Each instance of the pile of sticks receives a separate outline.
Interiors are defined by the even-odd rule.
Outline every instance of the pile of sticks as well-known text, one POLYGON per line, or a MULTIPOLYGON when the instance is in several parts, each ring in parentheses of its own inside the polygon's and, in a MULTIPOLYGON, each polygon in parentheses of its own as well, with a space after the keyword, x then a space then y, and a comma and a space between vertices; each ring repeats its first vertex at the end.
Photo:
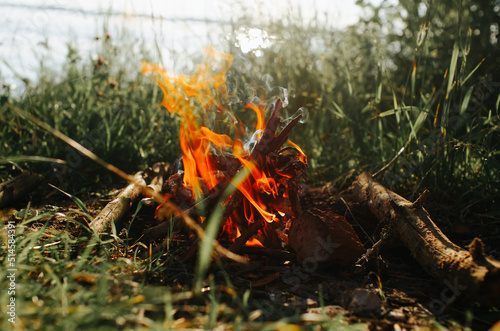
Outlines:
MULTIPOLYGON (((230 156, 209 155, 218 166, 220 181, 212 190, 204 189, 204 199, 193 202, 193 192, 183 185, 182 166, 181 158, 168 166, 162 163, 155 164, 151 169, 135 174, 136 181, 124 189, 114 200, 109 203, 91 223, 91 228, 100 234, 108 230, 112 220, 116 222, 124 216, 134 201, 142 195, 149 196, 161 194, 177 205, 188 216, 203 226, 202 219, 207 219, 216 205, 222 202, 224 207, 220 229, 221 233, 225 223, 233 214, 244 214, 242 204, 246 197, 237 189, 224 201, 224 195, 231 183, 231 179, 241 172, 246 170, 238 159, 230 156)), ((300 152, 293 147, 282 147, 292 129, 301 119, 301 114, 291 121, 278 133, 276 132, 281 121, 279 117, 282 102, 278 100, 268 120, 260 140, 256 144, 247 159, 257 168, 262 169, 286 190, 278 197, 262 197, 268 204, 269 210, 285 210, 283 218, 289 219, 302 213, 299 198, 299 182, 306 179, 307 164, 300 159, 300 152)), ((286 221, 269 223, 258 217, 251 223, 238 223, 242 235, 230 241, 229 248, 230 252, 238 253, 243 249, 248 240, 258 233, 264 231, 269 242, 266 248, 281 250, 282 231, 286 225, 286 221)), ((176 228, 189 233, 190 229, 171 217, 171 210, 161 205, 156 212, 156 218, 160 223, 142 232, 141 241, 148 244, 165 238, 172 226, 171 222, 176 222, 176 228)), ((193 257, 197 247, 196 237, 185 258, 193 257)), ((269 254, 265 248, 261 254, 269 254)), ((227 238, 219 237, 222 241, 227 238)))

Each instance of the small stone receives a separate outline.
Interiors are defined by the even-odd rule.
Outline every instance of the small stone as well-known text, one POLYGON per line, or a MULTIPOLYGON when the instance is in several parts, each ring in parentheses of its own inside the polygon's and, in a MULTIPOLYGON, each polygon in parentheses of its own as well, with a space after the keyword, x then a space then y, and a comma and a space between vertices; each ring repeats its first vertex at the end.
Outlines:
POLYGON ((376 313, 381 310, 382 306, 382 301, 378 295, 373 291, 366 289, 359 288, 353 291, 351 302, 349 304, 348 309, 352 311, 357 314, 363 315, 371 313, 376 313))

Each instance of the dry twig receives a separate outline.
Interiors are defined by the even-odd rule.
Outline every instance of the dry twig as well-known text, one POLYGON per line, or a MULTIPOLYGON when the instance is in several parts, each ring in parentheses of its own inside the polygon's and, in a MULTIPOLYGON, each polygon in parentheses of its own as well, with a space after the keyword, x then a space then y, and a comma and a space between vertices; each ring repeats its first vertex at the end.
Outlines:
POLYGON ((451 242, 434 223, 427 212, 422 206, 422 202, 426 199, 429 193, 425 193, 414 204, 386 188, 374 180, 370 174, 365 173, 358 176, 352 187, 352 191, 359 200, 365 202, 372 213, 381 221, 385 223, 390 235, 402 241, 410 250, 413 256, 428 273, 437 278, 451 283, 460 294, 465 294, 483 303, 490 304, 500 304, 500 262, 485 256, 484 245, 480 239, 475 238, 466 250, 451 242))
POLYGON ((90 228, 94 230, 97 234, 101 234, 109 229, 109 227, 112 221, 117 222, 123 217, 130 208, 132 204, 140 195, 146 184, 143 178, 143 172, 141 171, 134 175, 134 181, 121 191, 117 197, 106 205, 91 223, 90 228))

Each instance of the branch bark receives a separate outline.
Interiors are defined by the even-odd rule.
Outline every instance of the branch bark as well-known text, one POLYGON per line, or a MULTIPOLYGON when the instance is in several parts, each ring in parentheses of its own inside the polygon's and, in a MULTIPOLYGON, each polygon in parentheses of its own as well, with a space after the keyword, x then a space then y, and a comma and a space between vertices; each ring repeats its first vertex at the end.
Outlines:
POLYGON ((132 203, 138 198, 146 184, 143 178, 143 172, 141 171, 134 175, 134 182, 123 189, 117 197, 106 205, 105 207, 91 223, 90 227, 95 230, 97 234, 101 234, 109 229, 112 220, 116 222, 121 219, 130 208, 132 203))
POLYGON ((390 234, 401 240, 410 250, 413 256, 428 273, 438 279, 442 280, 453 287, 454 294, 459 295, 463 294, 485 304, 492 305, 500 303, 500 262, 485 256, 484 245, 480 239, 475 238, 466 250, 458 246, 445 236, 432 220, 427 211, 421 206, 428 193, 413 203, 386 188, 374 180, 370 174, 365 173, 360 175, 352 185, 352 191, 359 200, 365 202, 370 210, 380 221, 384 222, 390 234))

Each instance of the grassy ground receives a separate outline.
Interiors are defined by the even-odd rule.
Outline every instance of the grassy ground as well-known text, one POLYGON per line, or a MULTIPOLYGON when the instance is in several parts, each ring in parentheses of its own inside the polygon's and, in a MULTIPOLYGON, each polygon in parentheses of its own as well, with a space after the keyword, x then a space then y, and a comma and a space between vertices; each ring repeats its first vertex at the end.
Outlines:
MULTIPOLYGON (((235 328, 290 328, 298 324, 314 329, 347 327, 342 316, 330 319, 323 314, 314 322, 296 311, 274 309, 269 317, 250 291, 240 290, 225 277, 223 266, 206 283, 211 289, 198 296, 193 293, 189 283, 163 284, 175 274, 193 275, 192 266, 171 268, 175 253, 140 258, 137 254, 141 246, 131 247, 116 234, 101 240, 85 225, 102 205, 92 205, 98 198, 102 201, 110 189, 124 184, 50 134, 36 127, 13 111, 11 105, 27 111, 81 143, 106 160, 131 173, 159 161, 172 162, 179 156, 177 120, 159 105, 162 95, 159 88, 121 58, 125 54, 134 59, 155 60, 144 53, 137 53, 127 40, 108 38, 103 35, 98 50, 100 56, 89 61, 70 48, 62 73, 52 73, 42 68, 37 86, 28 86, 22 97, 13 97, 5 86, 0 96, 0 119, 2 123, 0 173, 3 181, 27 169, 43 173, 49 182, 76 196, 85 197, 85 204, 75 204, 69 199, 58 198, 45 187, 33 199, 34 207, 23 205, 2 212, 2 229, 12 220, 16 225, 16 327, 31 329, 80 329, 195 327, 213 328, 222 324, 235 328), (65 167, 49 162, 33 162, 33 155, 65 160, 65 167)), ((498 236, 500 172, 499 151, 499 76, 481 71, 482 64, 470 61, 472 36, 458 18, 453 23, 461 33, 455 36, 439 35, 451 45, 448 53, 436 57, 438 28, 429 18, 422 18, 422 28, 413 35, 421 35, 404 61, 398 61, 374 23, 339 32, 315 26, 301 26, 273 23, 260 27, 281 37, 259 57, 250 54, 237 56, 228 77, 231 92, 243 101, 254 95, 269 99, 283 94, 282 86, 288 89, 289 106, 285 109, 290 116, 303 106, 309 110, 309 122, 296 128, 290 138, 305 150, 311 166, 309 177, 316 185, 328 180, 340 183, 363 171, 377 171, 401 151, 399 158, 384 174, 383 183, 411 199, 427 188, 431 191, 440 225, 454 227, 461 225, 474 234, 498 236)), ((0 298, 2 329, 9 330, 12 326, 6 317, 9 259, 7 232, 2 232, 0 298)), ((241 55, 241 50, 231 43, 227 50, 234 55, 241 55)), ((363 329, 363 324, 350 324, 348 329, 363 329)))

